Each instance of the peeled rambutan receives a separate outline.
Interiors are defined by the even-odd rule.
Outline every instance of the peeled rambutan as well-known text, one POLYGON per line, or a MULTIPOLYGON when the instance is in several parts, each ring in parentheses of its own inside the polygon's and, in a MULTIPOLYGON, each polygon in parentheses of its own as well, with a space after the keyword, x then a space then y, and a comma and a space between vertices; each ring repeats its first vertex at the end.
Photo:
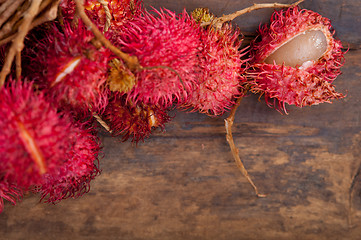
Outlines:
POLYGON ((39 89, 45 91, 47 96, 51 102, 55 102, 65 109, 74 110, 80 112, 86 112, 90 109, 96 112, 104 108, 107 101, 106 85, 108 62, 111 56, 111 52, 107 49, 103 47, 97 48, 92 43, 94 37, 91 31, 87 30, 80 20, 78 24, 75 28, 69 23, 64 23, 63 30, 54 25, 48 32, 47 38, 31 48, 24 50, 30 52, 28 55, 32 57, 28 77, 35 81, 39 89))
POLYGON ((187 102, 184 106, 193 108, 209 115, 219 115, 224 113, 230 106, 234 104, 234 98, 240 95, 240 82, 243 77, 243 73, 245 69, 244 60, 240 60, 243 54, 240 48, 241 41, 240 37, 240 31, 236 29, 233 29, 231 25, 226 24, 220 29, 216 29, 212 27, 203 30, 201 34, 201 46, 199 56, 201 70, 199 73, 198 81, 192 92, 191 92, 187 102))
POLYGON ((99 152, 100 150, 99 141, 92 129, 86 128, 84 124, 76 124, 73 129, 74 134, 72 134, 72 138, 68 140, 72 142, 72 146, 67 153, 67 158, 61 166, 53 173, 45 173, 42 177, 43 180, 42 184, 36 187, 35 191, 40 193, 45 201, 51 203, 56 203, 63 199, 70 198, 76 198, 81 196, 90 190, 90 181, 94 179, 100 172, 97 166, 99 152))
POLYGON ((149 136, 155 128, 159 128, 163 129, 166 122, 170 121, 171 117, 167 113, 168 109, 154 105, 148 105, 140 102, 136 103, 127 100, 127 96, 117 93, 113 93, 106 108, 103 115, 102 114, 103 119, 109 126, 113 136, 121 136, 123 141, 131 138, 133 142, 138 142, 149 136))
POLYGON ((139 62, 143 69, 136 72, 136 85, 127 93, 129 98, 135 105, 139 102, 149 105, 155 105, 167 107, 176 102, 184 102, 188 96, 188 93, 192 91, 193 83, 197 81, 199 66, 199 61, 197 56, 200 46, 199 33, 200 29, 195 22, 185 11, 178 15, 168 10, 164 9, 159 11, 154 10, 157 15, 156 17, 148 12, 144 12, 141 16, 137 16, 131 21, 127 23, 123 26, 124 32, 117 37, 117 44, 121 50, 129 54, 138 58, 139 62))
POLYGON ((17 201, 21 200, 21 199, 23 195, 22 191, 16 187, 17 186, 8 182, 3 179, 0 179, 0 213, 3 211, 4 207, 4 200, 6 200, 15 205, 17 201))
POLYGON ((269 26, 265 25, 259 28, 260 34, 251 45, 251 66, 247 73, 249 80, 246 84, 250 85, 251 91, 260 92, 265 96, 267 102, 271 105, 275 104, 277 108, 285 111, 285 103, 301 107, 330 101, 332 99, 342 98, 344 96, 336 92, 332 83, 335 78, 341 73, 340 68, 343 64, 344 60, 341 42, 334 38, 334 31, 331 25, 330 20, 310 10, 303 9, 301 10, 297 7, 292 7, 288 9, 277 11, 272 15, 271 21, 269 26))

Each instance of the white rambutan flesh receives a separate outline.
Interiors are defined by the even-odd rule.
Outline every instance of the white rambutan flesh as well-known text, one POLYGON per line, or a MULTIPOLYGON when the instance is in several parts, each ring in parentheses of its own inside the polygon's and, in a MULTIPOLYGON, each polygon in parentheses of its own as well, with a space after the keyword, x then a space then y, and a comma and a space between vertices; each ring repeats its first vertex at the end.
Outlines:
POLYGON ((322 31, 318 30, 313 30, 309 31, 306 31, 296 36, 281 46, 272 53, 265 59, 265 63, 272 64, 274 63, 279 65, 284 63, 287 67, 288 66, 294 67, 301 66, 309 61, 316 61, 323 56, 327 49, 328 44, 326 37, 322 31))

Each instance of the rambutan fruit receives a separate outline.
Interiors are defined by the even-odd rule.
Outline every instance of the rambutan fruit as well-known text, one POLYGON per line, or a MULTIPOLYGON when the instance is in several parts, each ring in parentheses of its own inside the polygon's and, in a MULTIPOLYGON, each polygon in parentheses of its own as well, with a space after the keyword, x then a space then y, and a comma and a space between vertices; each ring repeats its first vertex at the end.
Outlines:
POLYGON ((134 103, 127 99, 127 96, 119 93, 112 93, 108 104, 102 116, 103 120, 107 123, 113 136, 121 136, 123 141, 131 138, 133 142, 137 142, 142 141, 151 134, 153 129, 159 128, 163 129, 166 122, 170 121, 171 117, 167 113, 168 109, 154 105, 148 105, 140 102, 134 103))
POLYGON ((285 111, 285 103, 301 107, 330 101, 332 99, 343 98, 342 94, 336 92, 332 83, 335 78, 341 73, 340 68, 343 64, 344 60, 341 42, 334 38, 334 31, 331 25, 330 20, 313 11, 304 9, 300 10, 297 6, 291 8, 274 12, 271 19, 270 25, 265 25, 259 28, 259 35, 251 45, 251 66, 247 73, 249 80, 247 83, 253 92, 261 92, 264 96, 269 105, 274 105, 279 109, 285 111))
POLYGON ((5 174, 4 177, 6 181, 13 183, 22 189, 27 189, 30 185, 42 183, 41 177, 44 173, 54 171, 58 165, 62 163, 65 150, 70 147, 67 139, 70 122, 66 117, 61 118, 55 108, 51 106, 42 93, 36 94, 33 89, 33 85, 29 83, 11 82, 0 89, 0 125, 2 129, 0 136, 0 172, 5 174))
POLYGON ((197 83, 193 90, 189 95, 187 102, 184 106, 193 108, 209 115, 218 115, 222 114, 234 104, 234 98, 241 95, 240 86, 241 78, 244 78, 242 74, 245 70, 245 60, 241 60, 242 56, 244 55, 240 49, 240 45, 242 41, 239 37, 241 32, 237 29, 233 29, 231 25, 226 24, 220 29, 216 29, 212 27, 203 30, 201 34, 201 47, 198 55, 201 69, 197 83))
POLYGON ((86 125, 82 124, 75 124, 73 129, 74 133, 71 138, 72 146, 67 153, 67 158, 61 166, 53 173, 45 173, 42 177, 43 181, 42 184, 36 187, 35 191, 40 193, 45 202, 56 203, 63 199, 79 197, 90 190, 90 181, 94 179, 100 172, 97 165, 100 148, 99 141, 91 128, 85 128, 86 125))
POLYGON ((188 96, 188 93, 192 91, 193 83, 197 81, 198 74, 199 62, 197 55, 199 50, 200 44, 199 35, 200 29, 197 24, 185 11, 178 15, 166 9, 158 11, 154 10, 157 15, 156 17, 148 12, 134 17, 134 19, 123 26, 124 32, 117 37, 117 45, 125 52, 138 58, 140 64, 143 68, 135 73, 136 83, 134 87, 128 92, 128 99, 135 104, 139 102, 152 106, 160 106, 167 107, 176 102, 184 102, 188 96))
MULTIPOLYGON (((106 0, 107 6, 109 12, 107 12, 102 4, 97 0, 84 0, 84 6, 85 12, 95 25, 96 24, 100 29, 104 30, 107 23, 107 14, 111 14, 108 16, 110 21, 108 28, 113 31, 113 30, 117 31, 117 29, 125 23, 133 18, 133 16, 140 14, 142 11, 142 1, 138 0, 106 0)), ((73 0, 63 0, 59 3, 61 11, 64 20, 73 20, 76 10, 76 6, 73 0)))
POLYGON ((0 179, 0 213, 3 211, 4 207, 4 200, 6 200, 10 202, 10 203, 14 205, 18 202, 16 201, 20 201, 23 195, 22 191, 16 187, 17 186, 8 182, 3 179, 0 179))
POLYGON ((48 32, 47 38, 32 48, 26 49, 28 56, 32 57, 32 64, 28 68, 29 76, 36 84, 39 89, 45 91, 47 96, 51 102, 56 102, 61 108, 78 112, 86 112, 90 109, 94 112, 101 111, 105 106, 107 102, 106 84, 108 63, 111 57, 111 51, 103 47, 97 48, 93 43, 94 37, 91 31, 87 30, 83 23, 79 20, 78 26, 73 27, 68 23, 64 23, 63 29, 60 29, 54 25, 48 32))
POLYGON ((11 82, 0 90, 0 125, 3 129, 0 135, 0 172, 4 174, 4 179, 9 182, 14 184, 21 189, 27 189, 32 185, 39 185, 43 184, 43 178, 44 174, 53 175, 57 175, 60 167, 76 154, 85 158, 84 149, 91 144, 86 144, 79 132, 78 127, 74 126, 71 115, 64 113, 59 113, 56 107, 48 102, 42 92, 35 92, 31 83, 11 82), (82 149, 75 144, 84 144, 87 146, 82 149))
MULTIPOLYGON (((111 16, 109 30, 116 31, 123 25, 127 22, 133 19, 135 15, 141 14, 142 10, 142 4, 141 6, 142 1, 136 0, 107 0, 107 6, 109 9, 109 13, 111 16)), ((107 18, 105 10, 102 4, 101 4, 96 0, 87 0, 84 5, 87 14, 94 23, 102 29, 106 26, 107 18)))

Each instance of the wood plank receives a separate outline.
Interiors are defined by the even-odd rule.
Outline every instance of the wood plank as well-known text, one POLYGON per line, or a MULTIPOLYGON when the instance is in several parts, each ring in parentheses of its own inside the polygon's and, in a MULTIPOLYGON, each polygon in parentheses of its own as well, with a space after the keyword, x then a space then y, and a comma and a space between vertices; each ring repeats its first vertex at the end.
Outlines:
MULTIPOLYGON (((360 98, 361 86, 361 49, 347 52, 343 73, 335 82, 338 91, 347 93, 347 98, 328 104, 302 108, 289 107, 289 115, 282 115, 267 106, 254 95, 250 95, 245 98, 237 112, 234 128, 235 143, 248 170, 261 192, 267 194, 266 198, 256 198, 253 190, 238 170, 233 160, 225 138, 224 117, 213 118, 197 113, 174 112, 175 118, 166 127, 165 132, 157 132, 144 142, 136 146, 128 142, 122 143, 102 131, 100 135, 104 148, 104 157, 101 161, 102 174, 93 181, 91 191, 79 199, 65 200, 56 205, 39 203, 39 196, 28 194, 16 207, 6 203, 4 212, 0 216, 0 239, 173 239, 228 239, 288 239, 361 239, 361 174, 361 126, 360 122, 361 110, 360 98)), ((315 7, 325 6, 326 1, 307 1, 315 7)), ((181 4, 193 6, 196 1, 185 1, 181 4)), ((164 5, 174 5, 174 1, 164 1, 164 5)), ((228 1, 229 7, 239 3, 235 1, 228 1)), ((347 1, 348 7, 357 1, 347 1)), ((210 0, 209 5, 216 1, 210 0)))
MULTIPOLYGON (((345 42, 351 43, 358 47, 361 47, 361 20, 358 16, 361 10, 361 2, 357 0, 338 1, 340 0, 305 0, 300 6, 317 12, 326 17, 330 18, 335 29, 340 39, 345 42)), ((146 6, 153 6, 157 8, 165 7, 173 11, 180 12, 184 9, 191 11, 196 8, 201 7, 205 7, 209 8, 211 12, 218 16, 222 16, 224 14, 229 14, 250 6, 254 3, 269 3, 274 2, 267 0, 244 0, 240 1, 230 0, 225 1, 213 0, 197 0, 167 1, 147 0, 145 2, 146 6)), ((240 27, 242 31, 251 32, 255 32, 260 24, 268 22, 273 11, 273 9, 262 9, 246 14, 235 19, 234 23, 240 27)), ((275 2, 282 3, 292 3, 297 1, 283 0, 273 1, 275 2)))

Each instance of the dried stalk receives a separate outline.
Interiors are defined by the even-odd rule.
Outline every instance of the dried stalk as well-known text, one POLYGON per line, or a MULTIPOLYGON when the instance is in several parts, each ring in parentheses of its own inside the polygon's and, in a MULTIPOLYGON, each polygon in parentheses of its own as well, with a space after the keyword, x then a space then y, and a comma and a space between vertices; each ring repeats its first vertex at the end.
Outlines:
POLYGON ((2 5, 1 4, 0 11, 0 26, 1 26, 14 14, 17 9, 24 1, 25 0, 16 0, 18 1, 13 1, 11 5, 9 7, 7 3, 12 1, 8 1, 2 5), (4 11, 4 12, 2 11, 3 9, 4 11))
POLYGON ((12 63, 16 54, 19 52, 21 52, 24 46, 24 39, 30 28, 33 20, 38 13, 39 8, 41 3, 41 0, 33 0, 27 12, 25 13, 23 23, 19 26, 17 35, 14 39, 12 44, 6 56, 4 64, 2 69, 0 73, 0 88, 4 84, 6 77, 10 72, 12 63))
POLYGON ((247 171, 239 155, 239 151, 235 145, 232 133, 232 126, 235 118, 235 114, 237 109, 241 103, 242 97, 241 97, 237 99, 236 103, 233 107, 228 118, 225 119, 226 137, 228 143, 231 149, 232 154, 237 166, 242 173, 243 174, 254 189, 255 193, 256 193, 257 197, 266 197, 266 195, 262 194, 259 193, 258 189, 252 180, 247 171))
POLYGON ((7 22, 3 24, 0 30, 0 39, 4 38, 3 37, 7 36, 12 33, 15 34, 15 33, 17 29, 16 27, 23 22, 20 20, 23 16, 24 12, 29 8, 30 4, 29 2, 25 2, 14 14, 7 22))
POLYGON ((267 8, 286 8, 299 5, 300 3, 304 1, 305 0, 300 0, 292 4, 271 3, 258 4, 254 4, 250 7, 240 10, 234 13, 228 15, 224 15, 221 17, 216 18, 211 21, 207 22, 201 24, 201 26, 206 26, 211 25, 217 28, 221 27, 223 23, 234 20, 237 17, 250 12, 256 10, 267 8))
POLYGON ((109 49, 116 55, 120 58, 123 59, 130 70, 133 71, 140 69, 141 69, 141 67, 139 63, 137 58, 135 56, 131 56, 123 52, 112 44, 99 30, 96 26, 89 18, 84 11, 83 0, 73 0, 76 4, 77 13, 84 23, 93 33, 96 38, 101 42, 103 46, 109 49))
POLYGON ((15 57, 16 73, 16 79, 19 80, 21 79, 21 74, 22 70, 21 65, 21 52, 17 52, 15 57))
POLYGON ((110 133, 112 133, 112 131, 109 126, 98 114, 94 113, 93 112, 93 116, 97 121, 104 129, 110 133))
POLYGON ((110 27, 112 16, 109 9, 108 4, 108 2, 104 0, 98 0, 98 2, 102 5, 106 16, 106 20, 104 28, 104 32, 107 32, 110 27))

